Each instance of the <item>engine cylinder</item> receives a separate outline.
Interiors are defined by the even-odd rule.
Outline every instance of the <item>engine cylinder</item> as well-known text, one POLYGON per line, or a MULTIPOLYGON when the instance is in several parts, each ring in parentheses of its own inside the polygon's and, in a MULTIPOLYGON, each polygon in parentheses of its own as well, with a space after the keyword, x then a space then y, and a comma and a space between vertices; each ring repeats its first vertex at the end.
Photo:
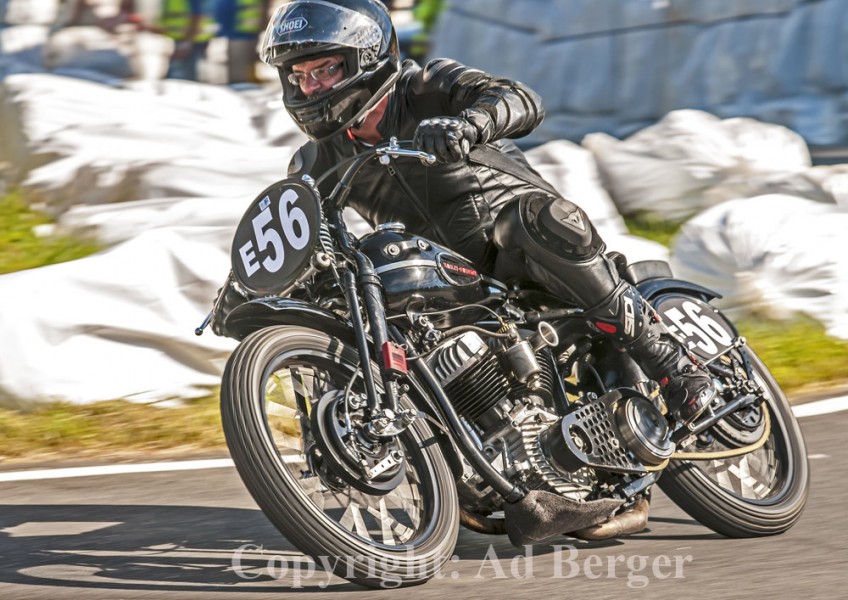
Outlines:
POLYGON ((510 386, 496 357, 477 333, 467 332, 447 342, 428 359, 428 365, 433 369, 459 414, 474 421, 508 395, 510 386))
POLYGON ((472 420, 476 420, 506 396, 510 389, 510 384, 504 376, 501 367, 494 355, 490 354, 460 376, 456 378, 445 386, 445 391, 459 413, 472 420))

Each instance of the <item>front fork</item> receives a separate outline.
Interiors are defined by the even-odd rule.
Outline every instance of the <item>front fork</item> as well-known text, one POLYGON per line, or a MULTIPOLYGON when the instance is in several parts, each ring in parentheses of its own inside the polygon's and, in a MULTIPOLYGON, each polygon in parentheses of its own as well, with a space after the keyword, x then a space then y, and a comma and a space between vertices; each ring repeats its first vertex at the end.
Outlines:
POLYGON ((402 410, 399 403, 400 389, 400 380, 406 373, 405 351, 390 340, 383 301, 383 291, 382 284, 369 258, 355 249, 353 253, 357 264, 357 276, 347 268, 342 274, 342 281, 346 297, 349 304, 354 327, 362 374, 368 397, 369 421, 366 432, 376 438, 399 433, 411 424, 416 414, 414 410, 402 410), (384 391, 382 397, 377 391, 377 386, 371 369, 366 367, 372 359, 377 362, 384 391), (372 340, 373 355, 370 350, 361 308, 363 303, 372 340), (359 291, 363 300, 360 305, 359 291))

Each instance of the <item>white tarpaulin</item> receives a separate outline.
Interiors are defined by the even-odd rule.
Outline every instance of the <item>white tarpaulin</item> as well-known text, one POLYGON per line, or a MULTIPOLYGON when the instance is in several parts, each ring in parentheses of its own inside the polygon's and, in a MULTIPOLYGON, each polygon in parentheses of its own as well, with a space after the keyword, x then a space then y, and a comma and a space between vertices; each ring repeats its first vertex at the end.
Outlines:
POLYGON ((782 192, 833 201, 825 196, 820 186, 813 185, 805 174, 812 166, 809 152, 802 138, 786 128, 743 118, 722 119, 701 111, 681 110, 670 113, 657 124, 646 128, 622 141, 602 133, 587 135, 581 144, 593 153, 603 180, 621 214, 628 216, 643 213, 671 221, 681 221, 721 202, 735 198, 782 192))
POLYGON ((35 191, 59 214, 70 204, 98 204, 171 196, 227 196, 261 188, 285 176, 289 155, 306 139, 291 126, 287 137, 277 133, 272 147, 265 138, 262 126, 267 103, 276 100, 277 93, 244 95, 228 88, 183 81, 137 82, 116 87, 55 75, 43 74, 9 76, 0 89, 0 120, 4 133, 0 147, 0 160, 9 160, 13 165, 12 179, 35 191))
POLYGON ((672 267, 676 275, 702 284, 725 296, 717 303, 729 309, 757 309, 773 316, 784 317, 797 312, 807 314, 825 325, 830 335, 848 339, 848 244, 844 233, 848 230, 848 207, 821 203, 798 197, 782 195, 765 195, 759 197, 729 201, 706 211, 686 223, 676 238, 672 250, 672 267))
MULTIPOLYGON (((78 403, 120 398, 148 401, 203 395, 205 386, 217 386, 223 365, 234 343, 208 334, 198 339, 192 331, 201 322, 228 267, 228 251, 221 243, 232 227, 190 226, 144 230, 127 242, 101 254, 67 263, 1 276, 0 331, 3 339, 0 366, 0 403, 17 407, 35 401, 61 400, 78 403)), ((219 201, 208 200, 207 209, 212 211, 219 201)), ((226 211, 238 205, 228 199, 226 211)))
POLYGON ((694 107, 725 117, 746 116, 788 127, 815 146, 845 146, 848 142, 848 103, 844 102, 848 81, 845 46, 848 2, 841 0, 460 0, 444 3, 445 9, 431 34, 432 56, 448 57, 501 77, 520 80, 543 97, 547 117, 524 141, 530 146, 552 139, 579 141, 588 134, 604 132, 623 138, 656 122, 671 110, 694 107))
POLYGON ((219 382, 221 369, 235 342, 208 333, 198 339, 192 331, 205 316, 229 268, 228 253, 231 234, 246 205, 267 185, 284 177, 290 155, 305 138, 290 124, 287 133, 276 124, 271 131, 261 115, 277 91, 241 93, 225 88, 175 81, 129 83, 116 87, 47 74, 12 76, 3 83, 0 116, 4 132, 0 158, 11 161, 13 180, 46 200, 46 208, 59 219, 59 231, 89 234, 111 249, 84 259, 0 277, 0 404, 15 405, 56 399, 81 403, 116 398, 150 401, 196 395, 219 382))

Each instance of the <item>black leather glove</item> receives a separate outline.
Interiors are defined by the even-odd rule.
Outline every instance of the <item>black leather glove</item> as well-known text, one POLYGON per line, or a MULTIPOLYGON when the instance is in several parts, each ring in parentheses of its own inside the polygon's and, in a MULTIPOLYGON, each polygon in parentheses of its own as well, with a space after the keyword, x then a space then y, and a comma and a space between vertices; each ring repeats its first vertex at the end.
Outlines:
POLYGON ((461 117, 445 117, 426 118, 420 122, 415 132, 413 140, 415 147, 419 150, 435 155, 438 162, 445 163, 459 162, 466 159, 472 146, 479 141, 479 130, 467 120, 461 117))

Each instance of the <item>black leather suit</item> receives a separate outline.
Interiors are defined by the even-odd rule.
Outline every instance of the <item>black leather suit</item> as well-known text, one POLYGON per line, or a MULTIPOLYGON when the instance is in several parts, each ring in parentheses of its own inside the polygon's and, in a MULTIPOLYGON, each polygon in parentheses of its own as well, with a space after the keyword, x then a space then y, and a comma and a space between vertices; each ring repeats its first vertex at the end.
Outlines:
MULTIPOLYGON (((430 117, 461 115, 482 128, 489 146, 513 160, 513 174, 473 160, 427 167, 412 159, 395 160, 393 170, 372 161, 359 174, 349 202, 371 225, 392 221, 404 222, 407 230, 439 242, 475 262, 481 270, 504 280, 520 271, 552 292, 590 309, 613 300, 621 280, 610 261, 603 255, 604 245, 585 213, 575 205, 532 181, 539 178, 515 144, 504 138, 525 136, 540 124, 545 113, 539 95, 517 82, 496 78, 448 59, 437 59, 422 67, 407 59, 378 128, 385 138, 412 139, 419 122, 430 117), (515 176, 516 170, 530 174, 529 178, 515 176)), ((291 176, 309 175, 316 179, 330 168, 364 149, 345 132, 320 143, 309 142, 297 151, 288 169, 291 176)), ((322 195, 329 193, 338 180, 336 172, 321 184, 322 195)))

